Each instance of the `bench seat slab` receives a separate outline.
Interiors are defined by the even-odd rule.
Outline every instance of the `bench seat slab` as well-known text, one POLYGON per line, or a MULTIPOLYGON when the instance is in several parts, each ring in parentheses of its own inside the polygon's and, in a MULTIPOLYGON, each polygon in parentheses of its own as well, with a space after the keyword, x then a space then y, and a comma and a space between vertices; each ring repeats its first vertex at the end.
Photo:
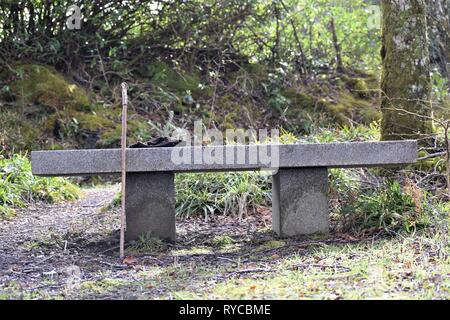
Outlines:
POLYGON ((142 173, 127 173, 126 182, 126 241, 136 240, 143 236, 160 238, 171 242, 175 242, 175 198, 174 173, 170 172, 163 172, 153 173, 146 172, 142 173))
MULTIPOLYGON (((387 141, 385 142, 366 142, 280 145, 224 146, 159 148, 127 149, 127 172, 197 172, 220 171, 238 171, 280 168, 298 168, 321 167, 335 168, 366 167, 394 165, 414 163, 417 158, 417 141, 387 141), (187 155, 186 159, 180 160, 179 155, 187 155), (212 159, 211 154, 218 155, 212 159), (200 161, 196 162, 196 154, 200 161)), ((121 170, 121 153, 120 149, 34 151, 31 153, 33 174, 44 176, 76 176, 106 174, 119 174, 121 170)))
POLYGON ((303 168, 301 169, 279 169, 278 173, 273 176, 272 192, 272 215, 273 229, 279 236, 286 237, 319 233, 329 233, 328 185, 328 172, 327 168, 303 168))

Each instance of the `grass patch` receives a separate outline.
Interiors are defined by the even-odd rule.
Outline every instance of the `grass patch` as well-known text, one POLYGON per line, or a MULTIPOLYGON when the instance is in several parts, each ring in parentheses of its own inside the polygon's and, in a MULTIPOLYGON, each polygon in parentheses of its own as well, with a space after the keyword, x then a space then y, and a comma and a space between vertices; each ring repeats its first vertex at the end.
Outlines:
POLYGON ((257 247, 254 251, 257 252, 262 252, 270 250, 277 249, 284 247, 287 244, 283 241, 275 240, 271 240, 264 243, 257 247))
MULTIPOLYGON (((135 276, 147 290, 148 297, 164 299, 342 299, 447 299, 450 295, 450 280, 447 275, 450 271, 448 252, 448 233, 419 232, 414 235, 403 233, 394 238, 383 237, 354 243, 335 243, 288 240, 283 245, 284 249, 276 252, 268 259, 262 259, 258 256, 252 259, 244 258, 240 263, 215 263, 210 259, 194 257, 196 253, 191 251, 192 258, 160 267, 151 267, 135 276)), ((247 257, 246 252, 242 252, 243 257, 247 257)), ((240 261, 239 257, 230 255, 236 259, 240 261)))
POLYGON ((182 174, 176 175, 176 181, 177 197, 176 210, 177 214, 183 217, 188 217, 194 214, 202 213, 206 219, 209 215, 220 214, 237 214, 240 218, 256 210, 258 206, 264 205, 268 205, 271 196, 269 183, 270 177, 267 173, 259 172, 243 172, 241 173, 217 173, 195 174, 182 174))
POLYGON ((220 299, 398 299, 447 299, 450 294, 450 280, 446 275, 450 270, 448 257, 433 258, 428 248, 419 247, 431 240, 426 237, 417 239, 412 237, 395 239, 387 239, 378 241, 373 244, 339 245, 326 245, 309 249, 307 253, 287 257, 279 264, 277 272, 263 273, 256 273, 250 276, 234 278, 221 283, 205 294, 198 293, 197 298, 220 299))
POLYGON ((131 246, 127 248, 127 253, 130 254, 138 254, 152 252, 156 250, 161 250, 167 247, 167 244, 162 240, 158 238, 150 236, 140 236, 131 246))
POLYGON ((375 121, 366 126, 362 125, 352 126, 344 126, 337 128, 316 128, 313 134, 301 137, 297 140, 303 143, 324 143, 347 142, 375 141, 380 141, 380 130, 379 125, 381 124, 377 121, 375 121))
POLYGON ((192 248, 176 250, 172 251, 172 254, 175 256, 196 255, 205 255, 210 254, 213 252, 211 248, 209 247, 203 246, 200 246, 196 247, 192 247, 192 248))
POLYGON ((226 235, 217 235, 219 236, 215 236, 212 240, 212 245, 215 247, 220 248, 224 248, 226 247, 234 244, 234 240, 230 237, 226 235))
POLYGON ((124 286, 128 284, 128 282, 124 280, 120 279, 109 279, 108 278, 104 279, 95 281, 86 281, 81 283, 80 287, 80 291, 81 291, 85 294, 102 294, 107 293, 115 289, 115 288, 124 286))

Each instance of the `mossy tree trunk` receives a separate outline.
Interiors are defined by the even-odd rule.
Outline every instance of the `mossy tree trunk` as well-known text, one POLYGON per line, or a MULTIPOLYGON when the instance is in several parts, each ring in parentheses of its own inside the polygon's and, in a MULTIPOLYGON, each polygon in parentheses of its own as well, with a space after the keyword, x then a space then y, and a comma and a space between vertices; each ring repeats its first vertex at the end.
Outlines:
POLYGON ((381 130, 382 140, 421 139, 425 139, 434 130, 430 119, 432 115, 431 102, 431 90, 430 63, 428 47, 426 8, 426 0, 382 0, 382 69, 381 90, 382 98, 381 107, 383 116, 381 130))

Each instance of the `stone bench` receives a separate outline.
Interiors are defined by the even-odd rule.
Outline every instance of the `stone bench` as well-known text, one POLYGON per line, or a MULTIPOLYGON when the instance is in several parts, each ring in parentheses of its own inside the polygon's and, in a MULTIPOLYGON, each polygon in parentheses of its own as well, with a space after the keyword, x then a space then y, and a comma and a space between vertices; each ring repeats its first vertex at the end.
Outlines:
MULTIPOLYGON (((171 241, 175 241, 175 197, 174 174, 184 172, 241 171, 267 169, 267 162, 254 158, 255 152, 268 152, 271 156, 276 154, 278 171, 273 176, 273 187, 272 206, 273 228, 279 236, 292 236, 317 233, 327 233, 329 228, 328 197, 328 168, 370 167, 409 164, 417 161, 417 141, 390 141, 388 142, 368 142, 346 143, 277 145, 188 147, 127 149, 127 173, 126 206, 127 215, 126 236, 127 241, 134 240, 143 235, 155 236, 171 241), (187 156, 188 162, 173 161, 174 152, 187 156)), ((84 150, 50 151, 33 151, 31 154, 33 174, 41 176, 82 176, 120 173, 121 163, 120 149, 90 149, 84 150)))

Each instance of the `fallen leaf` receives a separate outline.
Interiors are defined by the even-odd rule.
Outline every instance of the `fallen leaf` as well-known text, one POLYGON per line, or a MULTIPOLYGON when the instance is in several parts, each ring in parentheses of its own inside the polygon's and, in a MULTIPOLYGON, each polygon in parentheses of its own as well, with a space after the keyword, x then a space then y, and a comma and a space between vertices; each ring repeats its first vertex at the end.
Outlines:
POLYGON ((137 259, 135 257, 131 256, 128 256, 123 259, 123 264, 128 265, 136 265, 137 263, 137 259))
POLYGON ((355 237, 349 234, 341 233, 343 234, 339 234, 339 237, 344 240, 347 241, 357 241, 359 240, 355 237))

